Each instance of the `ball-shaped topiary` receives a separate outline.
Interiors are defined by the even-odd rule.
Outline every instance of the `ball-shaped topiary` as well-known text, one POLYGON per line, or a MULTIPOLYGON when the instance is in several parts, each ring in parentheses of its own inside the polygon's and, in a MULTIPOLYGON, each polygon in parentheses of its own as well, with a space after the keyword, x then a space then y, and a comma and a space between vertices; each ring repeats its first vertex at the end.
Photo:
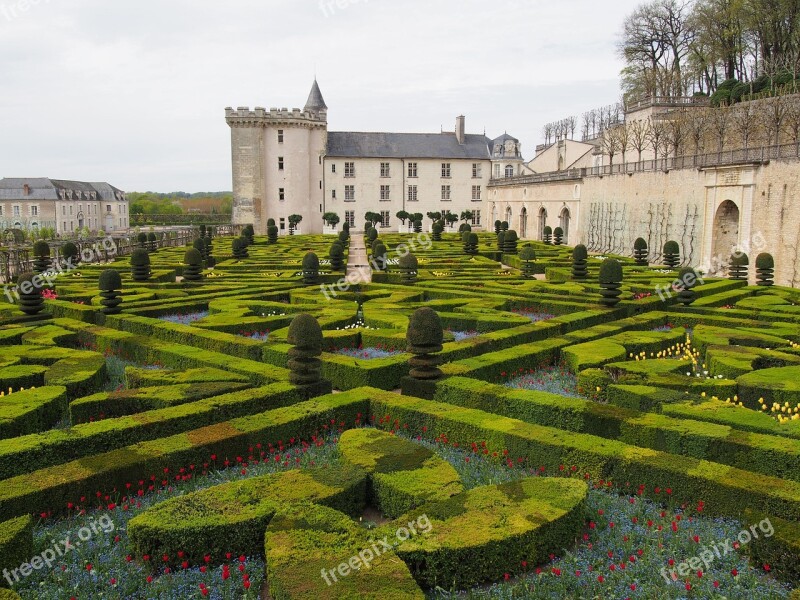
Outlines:
POLYGON ((505 238, 506 232, 502 230, 497 234, 497 247, 500 252, 502 252, 504 248, 505 238))
POLYGON ((302 313, 293 318, 288 330, 287 340, 292 346, 288 351, 289 359, 287 363, 290 383, 299 386, 306 386, 321 383, 321 362, 318 357, 322 354, 323 340, 323 333, 317 320, 309 314, 302 313))
POLYGON ((233 257, 238 260, 243 260, 249 258, 249 253, 247 247, 247 243, 246 238, 242 237, 238 237, 232 241, 232 249, 233 257))
POLYGON ((411 368, 410 377, 420 380, 435 380, 442 377, 442 372, 438 367, 441 363, 441 358, 434 355, 442 351, 444 334, 442 323, 438 314, 432 308, 424 307, 416 310, 410 318, 406 337, 407 343, 407 351, 414 355, 409 362, 411 368))
POLYGON ((634 247, 633 256, 635 260, 635 264, 639 266, 648 266, 648 258, 649 254, 647 241, 640 237, 634 241, 634 247))
POLYGON ((146 249, 147 247, 147 234, 143 232, 140 232, 137 236, 137 241, 139 248, 143 248, 146 249))
POLYGON ((460 226, 459 231, 462 232, 470 232, 473 230, 472 229, 471 225, 467 223, 464 223, 460 226))
POLYGON ((551 227, 546 225, 543 229, 543 239, 544 243, 548 244, 552 244, 552 234, 553 232, 551 227))
POLYGON ((774 283, 774 260, 771 254, 767 253, 760 253, 756 259, 757 285, 762 286, 772 286, 774 283))
POLYGON ((510 226, 508 222, 509 221, 504 221, 501 223, 501 227, 502 231, 508 231, 510 226))
POLYGON ((553 231, 553 241, 554 245, 559 246, 563 243, 564 232, 561 227, 556 227, 553 231))
POLYGON ((122 302, 122 297, 120 291, 122 288, 122 280, 119 272, 114 269, 105 269, 100 275, 98 285, 100 292, 101 299, 100 303, 102 306, 101 312, 106 315, 112 315, 121 313, 120 305, 122 302))
POLYGON ((51 266, 51 250, 49 244, 42 240, 35 242, 33 249, 34 260, 33 263, 35 273, 41 274, 49 270, 51 266))
POLYGON ((375 269, 379 271, 383 271, 386 270, 387 256, 387 248, 381 241, 377 240, 373 247, 372 261, 375 269))
POLYGON ((748 275, 749 258, 744 252, 736 252, 730 257, 729 266, 729 279, 737 281, 747 281, 748 275))
POLYGON ((684 267, 678 272, 677 285, 673 285, 678 291, 678 301, 685 306, 692 304, 695 300, 697 295, 693 290, 698 282, 698 277, 696 272, 690 267, 684 267))
POLYGON ((193 248, 187 251, 184 256, 184 262, 183 277, 184 281, 197 282, 202 280, 202 275, 203 261, 201 253, 196 249, 193 248))
POLYGON ((437 242, 442 240, 442 235, 444 228, 440 221, 438 221, 433 224, 432 229, 432 237, 433 241, 437 241, 437 242))
POLYGON ((414 233, 421 233, 422 231, 422 221, 423 220, 419 219, 413 222, 413 229, 414 233))
POLYGON ((329 250, 329 257, 332 271, 338 272, 344 269, 344 248, 341 242, 336 241, 332 244, 329 250))
POLYGON ((347 243, 349 240, 350 234, 349 236, 349 231, 344 229, 338 233, 338 240, 343 244, 347 243))
POLYGON ((502 229, 502 223, 499 219, 494 222, 494 228, 495 234, 499 234, 502 229))
POLYGON ((378 237, 379 233, 377 229, 373 227, 369 227, 371 228, 367 231, 367 241, 371 243, 375 241, 378 237))
POLYGON ((193 243, 193 248, 199 251, 205 259, 206 248, 205 237, 200 237, 202 238, 195 239, 193 243))
POLYGON ((466 241, 464 244, 464 250, 467 255, 476 256, 479 252, 479 239, 477 233, 471 232, 464 232, 466 236, 466 241))
POLYGON ((302 275, 304 284, 308 285, 312 285, 317 283, 319 279, 319 270, 320 264, 318 256, 313 252, 308 252, 304 257, 302 263, 302 275))
POLYGON ((515 230, 509 230, 505 232, 503 248, 503 252, 506 254, 510 254, 512 255, 517 253, 518 239, 519 239, 515 230))
POLYGON ((586 246, 582 244, 578 244, 573 250, 572 255, 573 262, 572 263, 572 280, 585 280, 588 276, 588 270, 587 266, 588 262, 588 254, 586 246))
POLYGON ((77 266, 80 262, 80 253, 76 245, 72 242, 66 242, 61 248, 60 252, 63 260, 68 268, 77 266))
POLYGON ((414 284, 416 282, 418 274, 418 260, 413 253, 402 254, 398 260, 398 269, 400 273, 400 279, 403 284, 410 285, 414 284))
POLYGON ((137 248, 132 253, 130 259, 131 274, 134 282, 144 282, 150 279, 151 273, 151 262, 149 254, 145 249, 137 248))
POLYGON ((600 267, 599 279, 602 297, 600 303, 605 306, 611 308, 617 305, 620 300, 623 272, 622 265, 615 259, 608 258, 603 261, 600 267))
POLYGON ((267 221, 267 227, 277 226, 274 218, 269 218, 267 221))
POLYGON ((535 249, 531 245, 526 245, 520 250, 519 255, 522 265, 522 276, 527 279, 535 278, 535 267, 534 262, 536 259, 535 249))
POLYGON ((666 242, 663 248, 664 262, 665 265, 672 269, 676 268, 680 263, 680 247, 677 241, 670 240, 666 242))
POLYGON ((147 237, 148 245, 150 250, 152 251, 156 251, 158 246, 157 237, 155 233, 154 232, 150 232, 147 237))
POLYGON ((44 300, 42 296, 42 279, 37 273, 31 272, 27 272, 20 275, 17 280, 19 298, 20 300, 20 310, 25 314, 31 316, 38 314, 44 309, 44 300))
POLYGON ((273 225, 268 226, 267 231, 268 244, 274 244, 278 242, 279 231, 278 227, 273 224, 273 225))

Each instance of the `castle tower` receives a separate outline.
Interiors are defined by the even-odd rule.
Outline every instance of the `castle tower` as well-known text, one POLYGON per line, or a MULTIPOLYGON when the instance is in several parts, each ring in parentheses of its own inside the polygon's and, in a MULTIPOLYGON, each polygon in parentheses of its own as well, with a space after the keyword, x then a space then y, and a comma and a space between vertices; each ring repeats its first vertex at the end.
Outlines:
POLYGON ((251 111, 248 107, 226 108, 226 121, 231 129, 233 192, 234 197, 233 222, 237 224, 252 224, 259 235, 266 234, 267 220, 273 218, 283 234, 288 233, 288 216, 299 213, 304 218, 299 227, 303 233, 321 233, 323 158, 327 144, 327 108, 318 84, 315 79, 305 108, 283 109, 257 107, 251 111))

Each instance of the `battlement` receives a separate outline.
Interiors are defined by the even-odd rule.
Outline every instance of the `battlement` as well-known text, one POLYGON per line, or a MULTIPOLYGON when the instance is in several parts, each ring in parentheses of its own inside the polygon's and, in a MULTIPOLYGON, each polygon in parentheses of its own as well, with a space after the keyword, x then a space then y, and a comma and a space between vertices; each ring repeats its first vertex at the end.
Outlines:
POLYGON ((227 123, 231 126, 263 126, 267 124, 304 125, 322 125, 326 124, 327 111, 313 112, 303 110, 299 108, 272 108, 256 107, 252 110, 248 107, 239 107, 235 109, 227 106, 225 113, 227 123))

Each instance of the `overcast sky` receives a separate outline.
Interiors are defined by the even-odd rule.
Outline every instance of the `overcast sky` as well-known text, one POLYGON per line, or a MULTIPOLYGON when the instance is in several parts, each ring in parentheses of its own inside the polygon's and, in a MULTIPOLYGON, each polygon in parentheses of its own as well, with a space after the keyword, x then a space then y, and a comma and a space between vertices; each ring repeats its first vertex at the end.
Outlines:
POLYGON ((627 0, 321 0, 0 0, 0 176, 45 177, 109 182, 128 191, 214 191, 231 189, 230 134, 224 119, 225 106, 303 107, 315 73, 329 109, 329 130, 435 132, 453 129, 456 115, 466 114, 468 132, 497 136, 507 131, 521 140, 526 159, 532 158, 544 123, 618 100, 620 62, 613 48, 623 18, 640 2, 627 0))

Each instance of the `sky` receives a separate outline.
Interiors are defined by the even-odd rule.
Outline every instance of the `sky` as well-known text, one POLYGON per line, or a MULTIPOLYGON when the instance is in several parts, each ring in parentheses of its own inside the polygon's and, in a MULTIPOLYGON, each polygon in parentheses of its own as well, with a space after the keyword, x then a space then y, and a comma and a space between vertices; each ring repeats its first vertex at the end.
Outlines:
POLYGON ((315 75, 326 100, 330 131, 435 132, 454 129, 456 115, 465 114, 468 133, 484 133, 493 139, 506 131, 520 139, 526 160, 533 157, 545 123, 618 101, 621 61, 615 50, 622 21, 639 0, 299 0, 0 0, 0 177, 41 177, 108 182, 127 191, 222 191, 231 189, 230 131, 224 120, 225 106, 303 107, 315 75))

